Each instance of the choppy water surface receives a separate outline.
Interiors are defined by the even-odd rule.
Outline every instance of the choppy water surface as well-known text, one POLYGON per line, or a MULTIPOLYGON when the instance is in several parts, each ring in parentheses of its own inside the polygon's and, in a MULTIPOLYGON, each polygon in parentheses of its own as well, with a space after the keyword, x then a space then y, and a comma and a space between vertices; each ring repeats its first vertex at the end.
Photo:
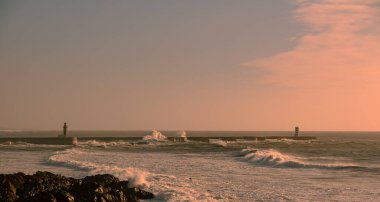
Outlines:
MULTIPOLYGON (((40 145, 23 142, 13 142, 2 140, 0 144, 0 173, 26 172, 30 174, 40 170, 44 170, 69 176, 78 177, 101 173, 109 173, 130 181, 132 186, 142 186, 158 195, 156 201, 318 201, 380 201, 380 136, 376 133, 343 133, 313 132, 306 135, 317 135, 317 140, 296 141, 287 139, 277 140, 254 141, 243 136, 258 135, 257 132, 187 132, 188 142, 175 142, 167 140, 164 135, 173 136, 184 133, 169 132, 148 134, 143 132, 118 132, 95 132, 91 138, 91 132, 78 133, 78 137, 83 137, 76 146, 49 145, 40 145), (231 136, 235 137, 226 141, 219 137, 231 136), (203 136, 203 138, 191 138, 194 136, 203 136), (103 138, 112 136, 116 138, 103 138)), ((288 135, 288 133, 272 132, 266 132, 264 136, 275 135, 288 135)), ((25 136, 27 132, 15 134, 5 134, 9 136, 25 136)), ((40 136, 48 136, 54 132, 45 133, 40 136)), ((38 132, 34 132, 32 136, 38 136, 38 132)))

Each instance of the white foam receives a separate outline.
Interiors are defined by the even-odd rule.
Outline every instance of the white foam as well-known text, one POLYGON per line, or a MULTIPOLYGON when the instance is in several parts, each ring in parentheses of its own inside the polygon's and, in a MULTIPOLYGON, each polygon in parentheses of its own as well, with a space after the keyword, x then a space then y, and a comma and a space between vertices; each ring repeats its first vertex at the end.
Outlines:
POLYGON ((181 132, 177 132, 177 136, 181 138, 182 138, 183 141, 188 141, 187 137, 187 133, 184 131, 179 131, 181 132))
POLYGON ((155 130, 153 130, 150 135, 147 135, 143 137, 143 140, 149 140, 162 141, 166 141, 167 139, 167 137, 160 132, 155 130))
POLYGON ((167 140, 167 137, 160 132, 156 130, 153 130, 150 135, 145 135, 142 139, 134 143, 141 144, 155 144, 168 141, 167 140))
MULTIPOLYGON (((48 158, 50 163, 72 168, 79 169, 87 172, 88 175, 101 174, 111 174, 121 179, 128 179, 130 187, 142 187, 147 190, 151 191, 156 194, 156 198, 151 201, 217 201, 207 192, 199 192, 196 185, 202 181, 191 181, 188 179, 181 177, 177 177, 172 175, 148 172, 132 167, 124 167, 125 163, 117 163, 118 166, 114 165, 115 160, 125 159, 129 164, 128 158, 120 153, 107 153, 105 154, 100 152, 88 151, 78 148, 74 148, 56 152, 48 158), (111 154, 115 157, 110 161, 106 160, 111 154), (96 162, 97 160, 101 161, 102 163, 96 162), (109 163, 104 163, 105 160, 109 163)), ((138 154, 139 163, 141 161, 150 165, 156 164, 156 160, 154 158, 150 160, 141 160, 138 154)), ((131 164, 136 164, 135 159, 130 155, 131 164)), ((153 156, 163 156, 158 154, 153 156)))
POLYGON ((115 166, 103 164, 92 162, 75 160, 73 157, 76 156, 82 156, 87 154, 87 152, 81 151, 75 148, 71 148, 73 149, 68 149, 63 151, 55 152, 56 153, 48 158, 49 162, 62 165, 84 170, 88 171, 90 175, 99 174, 112 174, 122 179, 128 179, 130 187, 149 187, 149 183, 147 182, 146 178, 149 174, 148 172, 142 171, 132 167, 122 168, 115 166))
POLYGON ((149 201, 195 201, 206 201, 210 202, 213 201, 217 201, 212 197, 210 193, 206 192, 200 192, 194 188, 198 182, 195 180, 191 180, 182 178, 178 178, 174 176, 159 174, 155 174, 153 177, 156 183, 152 184, 151 189, 158 190, 159 194, 157 194, 156 198, 149 201))
POLYGON ((235 142, 238 143, 256 143, 259 141, 257 139, 253 140, 240 139, 236 139, 235 142))
POLYGON ((266 139, 265 142, 281 143, 290 144, 306 144, 311 143, 317 141, 315 140, 299 140, 284 138, 280 139, 266 139))
POLYGON ((331 164, 325 164, 308 162, 307 160, 301 157, 288 154, 284 154, 276 150, 272 149, 266 149, 260 150, 258 149, 249 148, 241 150, 240 154, 244 159, 257 165, 275 167, 299 168, 310 168, 333 169, 337 169, 350 168, 359 167, 358 165, 350 164, 339 163, 331 164))
POLYGON ((104 148, 111 147, 121 147, 130 146, 132 145, 128 142, 120 140, 119 141, 115 141, 107 142, 94 140, 90 140, 88 141, 82 142, 78 142, 77 146, 82 146, 100 147, 104 148))
POLYGON ((209 141, 210 144, 214 144, 219 146, 226 147, 228 144, 228 142, 220 139, 214 139, 210 138, 209 141))

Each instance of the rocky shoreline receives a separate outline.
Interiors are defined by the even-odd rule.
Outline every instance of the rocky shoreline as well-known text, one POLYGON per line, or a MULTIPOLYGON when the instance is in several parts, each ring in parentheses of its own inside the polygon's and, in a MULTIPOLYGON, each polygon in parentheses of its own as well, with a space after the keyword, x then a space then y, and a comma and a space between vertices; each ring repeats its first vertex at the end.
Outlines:
POLYGON ((39 201, 42 202, 98 202, 121 202, 138 201, 141 199, 151 199, 155 197, 152 193, 136 188, 130 188, 128 185, 128 181, 121 181, 113 175, 106 174, 100 175, 88 176, 82 179, 77 179, 54 174, 49 172, 43 172, 39 171, 32 175, 27 175, 23 173, 9 174, 0 174, 0 201, 9 202, 39 201))

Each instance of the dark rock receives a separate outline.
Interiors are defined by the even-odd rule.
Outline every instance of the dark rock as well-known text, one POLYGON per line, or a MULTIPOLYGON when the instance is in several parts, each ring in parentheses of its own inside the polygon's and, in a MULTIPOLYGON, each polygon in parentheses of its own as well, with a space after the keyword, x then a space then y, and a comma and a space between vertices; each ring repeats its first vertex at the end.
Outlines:
POLYGON ((11 202, 27 201, 68 202, 72 202, 76 201, 81 202, 118 202, 137 201, 140 199, 150 199, 154 197, 153 194, 137 188, 128 188, 128 181, 121 181, 113 175, 100 175, 90 176, 80 179, 69 178, 51 173, 47 172, 38 172, 33 175, 26 175, 22 173, 10 174, 0 174, 0 201, 11 202))
POLYGON ((129 189, 129 182, 127 181, 120 181, 117 185, 119 188, 124 190, 129 189))
POLYGON ((9 181, 13 184, 16 189, 21 188, 19 187, 23 187, 25 181, 26 175, 23 173, 19 173, 21 172, 17 173, 8 178, 9 181))
POLYGON ((4 181, 1 183, 0 196, 0 201, 14 201, 19 197, 16 194, 16 189, 10 181, 4 181))
POLYGON ((108 174, 102 174, 104 175, 100 175, 88 176, 84 178, 83 178, 82 182, 85 183, 95 183, 101 185, 108 185, 115 184, 119 182, 119 179, 112 175, 108 174))
POLYGON ((107 201, 118 202, 125 201, 125 199, 123 195, 122 196, 108 193, 104 194, 102 197, 105 201, 109 202, 107 201))
POLYGON ((57 201, 62 202, 74 202, 75 200, 74 196, 68 192, 63 190, 58 190, 54 192, 54 196, 56 197, 57 201))
POLYGON ((142 199, 150 199, 154 198, 154 194, 151 193, 140 189, 137 189, 135 193, 136 193, 137 198, 142 199))
POLYGON ((47 202, 58 202, 54 195, 52 193, 48 192, 41 192, 39 193, 31 198, 32 199, 30 199, 26 201, 30 201, 47 202))

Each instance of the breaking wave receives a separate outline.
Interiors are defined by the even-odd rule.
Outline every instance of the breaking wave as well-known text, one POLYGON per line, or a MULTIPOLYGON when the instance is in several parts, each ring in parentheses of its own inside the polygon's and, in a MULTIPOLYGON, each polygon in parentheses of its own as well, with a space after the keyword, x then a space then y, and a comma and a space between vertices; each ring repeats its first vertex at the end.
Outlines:
POLYGON ((187 137, 187 133, 184 131, 179 131, 181 132, 177 132, 176 135, 181 138, 184 140, 182 141, 188 141, 187 137))
POLYGON ((337 163, 331 164, 315 163, 306 161, 304 158, 292 155, 282 153, 276 150, 272 149, 258 149, 248 148, 240 151, 239 156, 243 157, 243 160, 254 163, 255 165, 282 168, 306 168, 329 169, 345 169, 364 168, 358 165, 350 164, 345 164, 337 163))
POLYGON ((167 137, 160 132, 156 130, 153 130, 150 135, 145 135, 142 139, 142 140, 135 142, 138 144, 147 144, 161 142, 167 141, 167 137))
POLYGON ((78 142, 77 146, 80 146, 84 147, 88 146, 93 147, 100 147, 104 148, 113 147, 122 147, 131 146, 131 143, 130 143, 126 141, 118 140, 120 141, 113 141, 109 142, 93 140, 89 140, 89 141, 82 142, 78 142))
MULTIPOLYGON (((154 173, 144 171, 131 167, 122 167, 111 165, 114 163, 98 163, 97 161, 103 159, 108 158, 109 154, 103 156, 99 153, 89 152, 79 148, 72 148, 61 151, 58 151, 48 158, 48 162, 49 164, 67 167, 80 170, 85 171, 87 175, 105 174, 111 174, 123 180, 128 180, 129 184, 129 187, 142 187, 146 189, 151 190, 156 194, 156 198, 151 201, 216 201, 211 194, 205 191, 203 192, 195 188, 192 181, 182 177, 178 178, 173 175, 154 173), (87 159, 92 159, 91 161, 87 159), (148 183, 147 177, 149 179, 148 183)), ((195 178, 194 182, 197 182, 195 178)))
POLYGON ((226 147, 228 146, 228 142, 221 139, 214 139, 210 138, 209 141, 210 144, 214 144, 219 146, 226 147))
POLYGON ((48 162, 52 164, 88 171, 89 175, 102 174, 112 174, 122 179, 127 179, 130 187, 149 187, 149 183, 147 182, 146 178, 149 174, 148 172, 142 171, 132 167, 122 168, 114 166, 107 164, 103 164, 92 162, 77 160, 73 157, 78 156, 84 156, 88 154, 88 153, 75 148, 68 149, 61 151, 57 151, 53 155, 49 157, 48 162))

